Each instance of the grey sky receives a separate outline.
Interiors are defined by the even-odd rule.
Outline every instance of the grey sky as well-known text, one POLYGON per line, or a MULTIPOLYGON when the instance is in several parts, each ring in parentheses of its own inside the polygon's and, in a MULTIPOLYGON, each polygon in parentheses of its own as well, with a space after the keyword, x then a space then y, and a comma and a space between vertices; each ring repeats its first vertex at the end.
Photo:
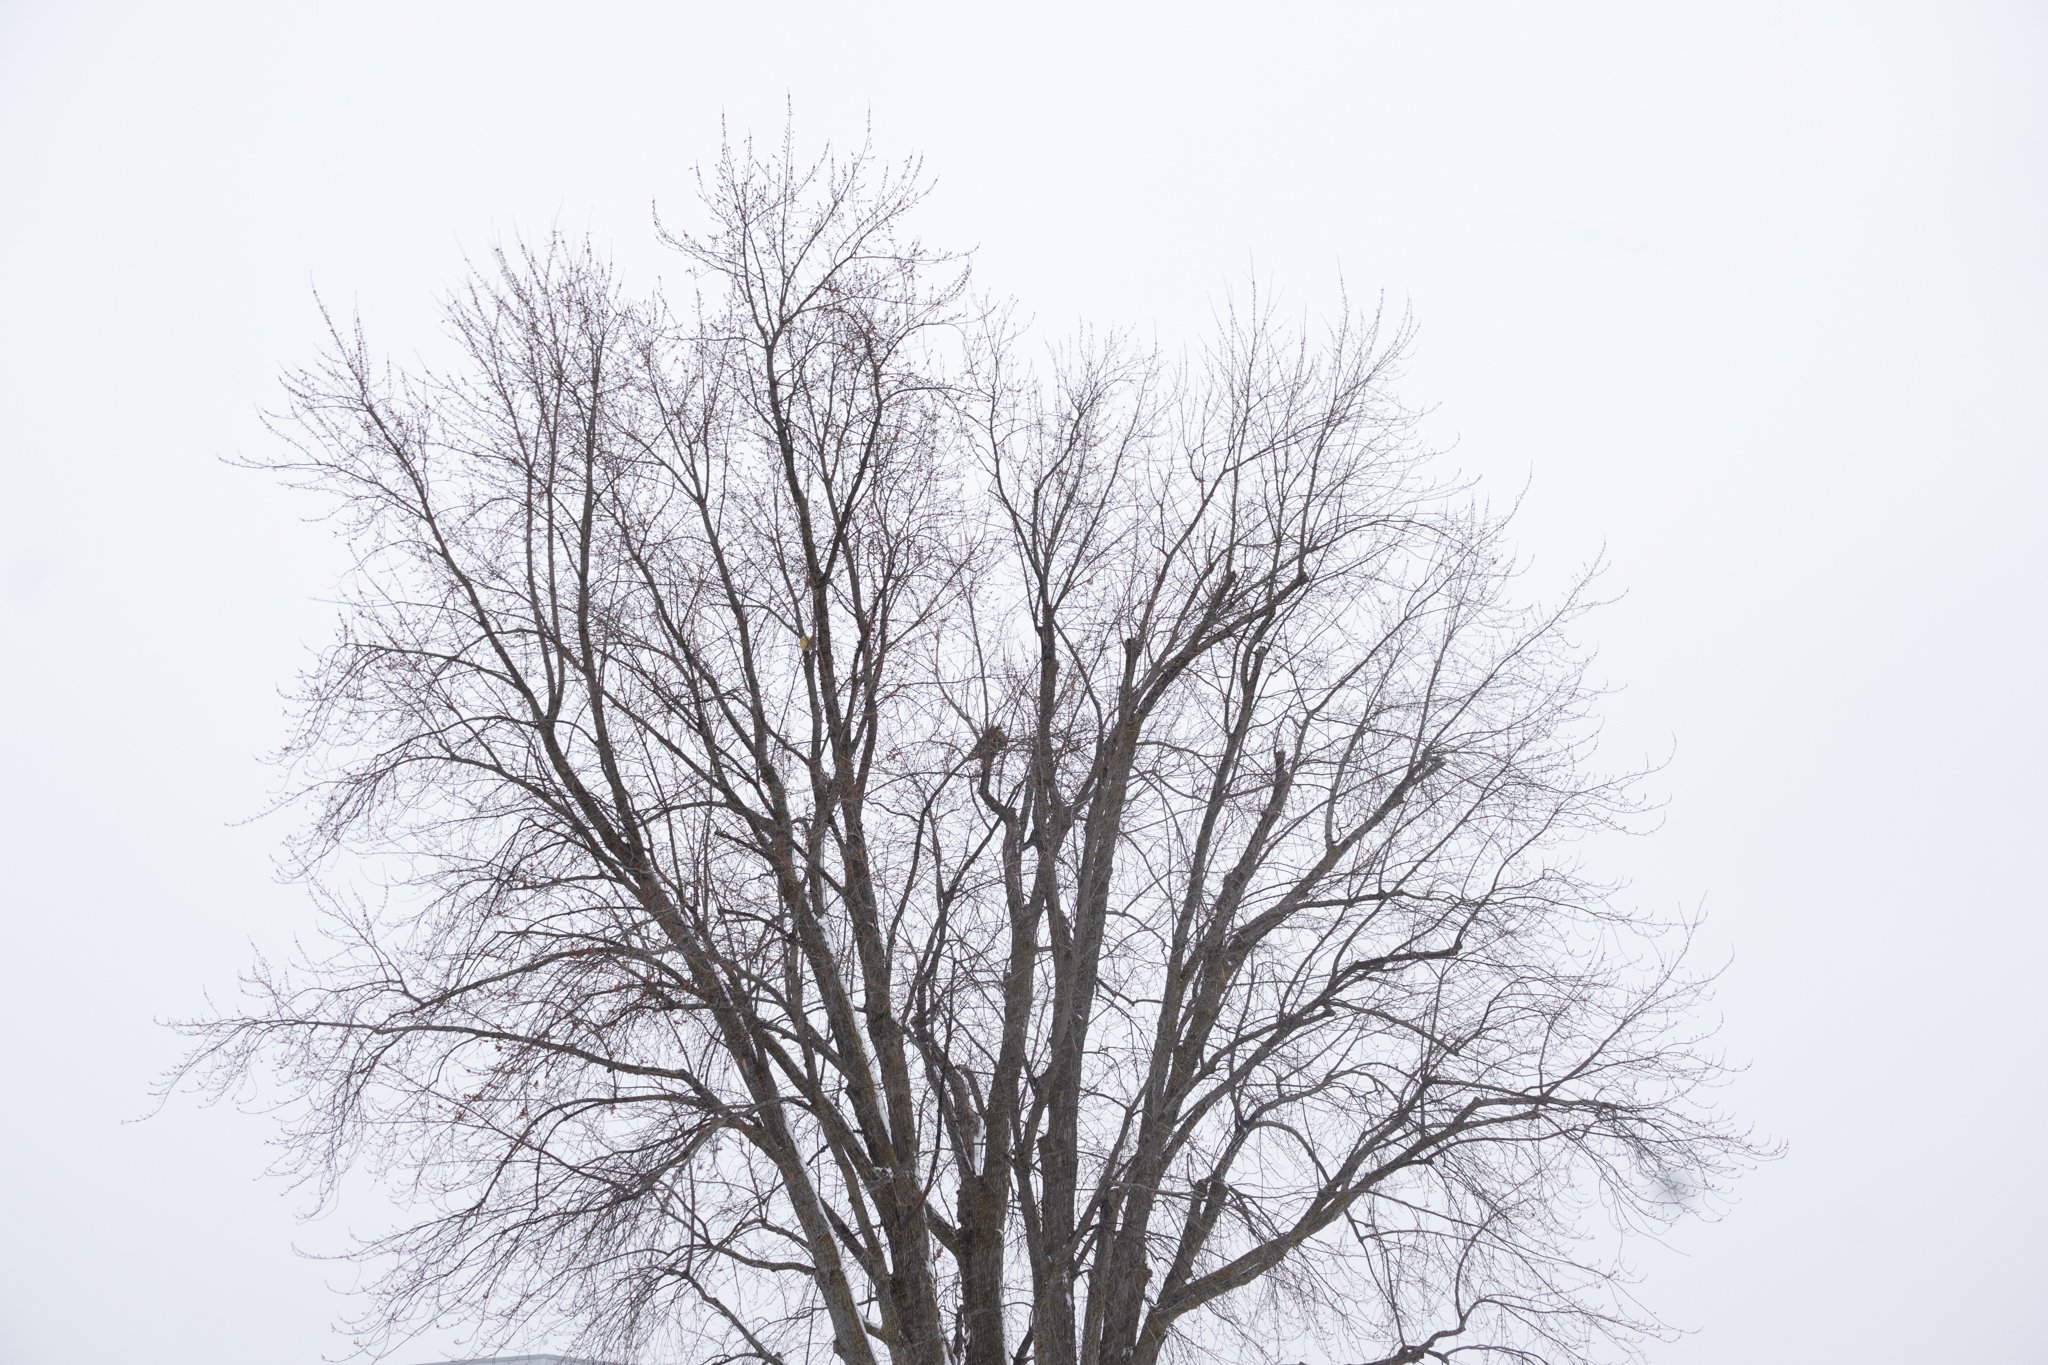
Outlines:
MULTIPOLYGON (((391 348, 412 347, 463 256, 516 229, 590 228, 642 276, 667 268, 649 233, 649 202, 687 213, 690 164, 715 152, 720 119, 776 137, 787 94, 806 137, 857 138, 870 109, 880 150, 923 152, 941 185, 923 220, 933 241, 979 246, 979 276, 1056 327, 1082 315, 1175 335, 1253 267, 1311 309, 1348 287, 1412 303, 1422 330, 1406 393, 1438 406, 1428 430, 1504 499, 1528 487, 1521 539, 1544 573, 1606 551, 1625 599, 1595 623, 1619 753, 1676 756, 1654 785, 1672 798, 1662 834, 1601 851, 1646 900, 1707 907, 1712 951, 1730 954, 1724 1044, 1751 1064, 1728 1100, 1791 1151, 1747 1182, 1734 1215, 1645 1257, 1647 1299, 1698 1334, 1651 1357, 1669 1365, 1775 1361, 2037 1361, 2048 1334, 2043 1001, 2044 623, 2048 330, 2048 12, 2036 5, 848 5, 498 4, 0 5, 0 603, 5 609, 0 835, 8 869, 0 968, 0 1361, 277 1365, 335 1354, 345 1269, 295 1258, 375 1219, 373 1201, 306 1229, 262 1167, 264 1121, 185 1105, 134 1125, 176 1043, 152 1024, 230 986, 252 940, 277 946, 308 920, 300 895, 268 880, 276 823, 247 825, 273 780, 252 758, 280 738, 277 691, 323 632, 337 552, 299 504, 216 457, 258 449, 277 370, 316 342, 313 285, 391 348)), ((410 1353, 461 1355, 455 1332, 410 1353)))

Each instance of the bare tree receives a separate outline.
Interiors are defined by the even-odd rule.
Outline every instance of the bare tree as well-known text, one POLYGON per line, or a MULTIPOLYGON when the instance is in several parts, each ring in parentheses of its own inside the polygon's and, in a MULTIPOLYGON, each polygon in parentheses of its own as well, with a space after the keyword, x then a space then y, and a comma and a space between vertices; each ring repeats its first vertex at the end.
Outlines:
POLYGON ((1500 521, 1428 475, 1410 415, 1388 391, 1406 329, 1351 315, 1312 335, 1259 306, 1223 317, 1207 350, 1174 362, 1118 339, 1078 341, 1031 358, 1000 310, 972 301, 963 264, 904 235, 919 172, 857 156, 805 165, 740 148, 705 178, 706 230, 666 235, 699 280, 693 308, 629 295, 590 247, 562 241, 502 255, 450 300, 452 363, 403 373, 378 364, 356 329, 289 385, 287 474, 329 496, 359 554, 343 632, 306 679, 291 761, 312 814, 298 864, 325 899, 332 942, 287 970, 258 969, 245 1013, 203 1023, 195 1065, 221 1087, 266 1074, 284 1095, 287 1151, 325 1186, 368 1162, 420 1209, 419 1222, 366 1244, 387 1330, 457 1313, 502 1329, 568 1321, 597 1350, 850 1365, 1146 1365, 1194 1347, 1255 1360, 1298 1348, 1335 1360, 1579 1361, 1655 1327, 1617 1287, 1614 1229, 1662 1223, 1719 1186, 1750 1148, 1697 1094, 1716 1072, 1693 1025, 1700 985, 1678 966, 1686 929, 1630 913, 1574 866, 1572 842, 1629 814, 1628 784, 1596 774, 1583 658, 1567 637, 1584 593, 1544 610, 1517 603, 1500 521))

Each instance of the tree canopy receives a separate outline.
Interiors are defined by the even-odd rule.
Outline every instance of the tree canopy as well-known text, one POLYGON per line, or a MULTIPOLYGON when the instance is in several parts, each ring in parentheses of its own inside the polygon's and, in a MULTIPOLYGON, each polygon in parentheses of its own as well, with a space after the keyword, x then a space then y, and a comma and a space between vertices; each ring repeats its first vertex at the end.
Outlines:
POLYGON ((1096 334, 1041 345, 969 285, 965 263, 910 236, 918 168, 735 148, 704 176, 701 220, 665 234, 696 282, 689 299, 628 291, 594 246, 559 237, 497 254, 449 298, 450 362, 392 368, 351 327, 289 385, 277 470, 323 496, 357 555, 338 636, 303 681, 289 762, 307 817, 295 864, 323 898, 325 945, 253 974, 244 1008, 201 1023, 196 1066, 220 1085, 266 1076, 300 1170, 327 1183, 365 1164, 393 1181, 416 1218, 366 1243, 383 1330, 459 1315, 503 1334, 568 1324, 594 1354, 859 1365, 1145 1365, 1197 1351, 1246 1359, 1580 1361, 1655 1328, 1616 1278, 1617 1230, 1664 1224, 1715 1191, 1752 1149, 1699 1093, 1716 1075, 1683 954, 1688 925, 1635 911, 1577 864, 1577 842, 1634 812, 1631 782, 1595 762, 1596 699, 1571 632, 1589 601, 1523 602, 1503 520, 1437 474, 1393 385, 1408 329, 1371 310, 1298 325, 1255 297, 1183 356, 1096 334))

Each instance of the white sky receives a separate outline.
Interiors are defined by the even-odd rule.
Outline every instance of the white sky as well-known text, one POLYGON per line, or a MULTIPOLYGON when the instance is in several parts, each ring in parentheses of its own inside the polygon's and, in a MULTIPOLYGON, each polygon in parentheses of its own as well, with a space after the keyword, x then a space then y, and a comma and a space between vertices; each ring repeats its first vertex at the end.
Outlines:
POLYGON ((1337 279, 1411 303, 1423 328, 1407 395, 1439 405, 1429 430, 1504 497, 1529 484, 1521 542, 1547 566, 1607 552, 1627 598, 1596 623, 1618 747, 1674 756, 1664 832, 1610 851, 1645 900, 1708 907, 1714 951, 1730 953, 1724 1044, 1752 1064, 1728 1099, 1791 1150, 1748 1181, 1733 1215, 1646 1259, 1648 1300, 1697 1334, 1651 1355, 1657 1363, 2039 1361, 2046 1340, 2044 909, 2044 388, 2048 343, 2048 11, 2037 5, 1034 5, 214 4, 0 4, 0 856, 0 1361, 21 1365, 148 1358, 169 1365, 289 1365, 336 1353, 346 1271, 292 1254, 338 1244, 348 1219, 299 1227, 294 1196, 261 1179, 263 1120, 185 1105, 133 1124, 176 1042, 154 1025, 230 985, 253 940, 276 945, 307 919, 300 895, 268 879, 275 825, 234 826, 264 802, 283 683, 322 634, 337 553, 300 504, 218 458, 264 448, 254 413, 317 338, 312 285, 398 350, 411 348, 463 255, 515 229, 591 228, 637 269, 658 270, 647 205, 688 212, 688 166, 715 153, 720 119, 777 136, 787 95, 807 137, 855 137, 869 112, 884 152, 923 151, 942 184, 924 219, 931 240, 980 246, 980 278, 1058 324, 1083 315, 1173 334, 1253 265, 1309 308, 1330 302, 1337 279))

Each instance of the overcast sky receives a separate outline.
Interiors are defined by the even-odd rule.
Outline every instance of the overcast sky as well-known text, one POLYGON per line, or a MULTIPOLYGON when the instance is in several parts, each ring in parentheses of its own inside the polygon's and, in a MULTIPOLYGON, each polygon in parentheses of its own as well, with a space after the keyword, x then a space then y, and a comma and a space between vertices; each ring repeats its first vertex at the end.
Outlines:
MULTIPOLYGON (((1593 624, 1619 751, 1663 756, 1664 829, 1601 854, 1651 904, 1707 908, 1729 1053, 1750 1063, 1727 1100, 1790 1150, 1745 1183, 1733 1214, 1644 1256, 1646 1299, 1695 1335, 1651 1353, 1657 1363, 2039 1361, 2048 1340, 2044 904, 2044 514, 2048 514, 2048 8, 2038 5, 1200 5, 300 3, 92 5, 0 3, 0 705, 0 1362, 296 1365, 345 1351, 346 1270, 294 1254, 337 1247, 375 1204, 305 1227, 298 1197, 262 1178, 264 1120, 183 1103, 136 1123, 177 1042, 154 1024, 230 987, 253 942, 279 945, 309 919, 301 893, 272 882, 263 752, 281 738, 279 689, 325 632, 338 551, 302 505, 221 458, 268 448, 255 413, 318 340, 313 288, 401 353, 428 334, 432 296, 472 253, 519 230, 590 229, 642 278, 673 268, 651 241, 650 204, 687 219, 691 164, 715 154, 721 125, 778 136, 788 98, 802 134, 924 154, 940 185, 922 220, 929 240, 978 248, 979 279, 1058 327, 1084 316, 1175 337, 1253 267, 1307 309, 1382 289, 1421 324, 1406 395, 1436 405, 1431 435, 1503 499, 1527 489, 1519 543, 1559 572, 1605 551, 1624 599, 1593 624)), ((455 1330, 400 1359, 460 1354, 455 1330)))

